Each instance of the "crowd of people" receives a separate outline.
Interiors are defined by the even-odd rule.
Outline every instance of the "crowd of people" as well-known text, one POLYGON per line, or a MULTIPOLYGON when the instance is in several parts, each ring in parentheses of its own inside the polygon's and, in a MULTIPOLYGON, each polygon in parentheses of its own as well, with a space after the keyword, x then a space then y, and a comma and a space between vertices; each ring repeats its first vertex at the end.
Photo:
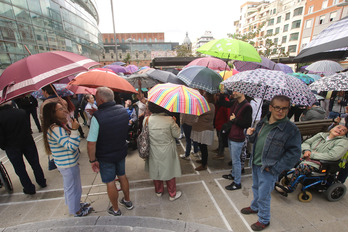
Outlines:
MULTIPOLYGON (((233 181, 224 188, 230 191, 242 189, 242 176, 245 160, 249 155, 253 182, 253 199, 250 205, 240 211, 244 214, 258 214, 258 221, 250 226, 254 230, 262 230, 270 224, 270 214, 271 194, 280 173, 293 167, 300 160, 301 154, 304 161, 297 167, 292 180, 301 174, 306 174, 318 169, 318 164, 311 159, 339 160, 347 151, 347 118, 345 114, 345 125, 341 125, 341 117, 335 117, 331 129, 328 133, 321 133, 307 140, 301 145, 301 136, 298 129, 290 119, 293 107, 289 98, 282 95, 274 96, 270 102, 259 99, 252 99, 239 92, 234 92, 230 95, 225 93, 214 95, 204 91, 200 91, 208 103, 211 110, 199 116, 172 113, 148 100, 140 87, 137 95, 118 94, 106 87, 98 87, 95 96, 88 94, 84 96, 78 95, 62 98, 56 96, 54 88, 50 85, 41 89, 46 100, 40 106, 39 115, 41 126, 36 114, 37 100, 29 96, 15 102, 20 109, 13 108, 11 101, 0 106, 0 146, 5 150, 19 177, 25 194, 35 194, 35 186, 31 181, 26 171, 22 157, 25 156, 34 171, 36 182, 43 188, 47 186, 45 177, 40 164, 30 125, 30 114, 33 116, 39 132, 43 132, 44 143, 47 154, 52 156, 63 179, 65 201, 70 213, 78 217, 88 215, 93 209, 90 203, 81 201, 82 188, 78 162, 80 155, 79 147, 81 138, 85 138, 84 133, 78 121, 79 115, 83 120, 84 125, 88 126, 87 149, 92 171, 100 173, 102 182, 106 184, 108 197, 111 203, 108 213, 115 216, 122 215, 119 204, 130 210, 134 207, 131 200, 125 166, 129 140, 129 132, 135 128, 139 134, 146 122, 149 132, 150 154, 145 163, 145 168, 153 181, 155 194, 161 198, 164 192, 164 181, 166 184, 170 202, 180 198, 183 193, 176 188, 176 179, 182 175, 179 159, 190 160, 191 153, 198 158, 196 162, 200 164, 195 171, 205 171, 208 166, 208 147, 213 145, 216 130, 218 143, 213 159, 224 160, 225 147, 228 147, 232 168, 231 172, 221 177, 233 181), (183 132, 186 142, 185 153, 177 155, 177 143, 183 132), (120 182, 123 198, 119 200, 119 195, 115 181, 117 177, 120 182)), ((298 118, 303 121, 325 119, 330 114, 316 103, 304 110, 298 118)), ((342 174, 340 181, 345 182, 348 174, 342 174)), ((284 187, 291 191, 288 185, 284 187)))

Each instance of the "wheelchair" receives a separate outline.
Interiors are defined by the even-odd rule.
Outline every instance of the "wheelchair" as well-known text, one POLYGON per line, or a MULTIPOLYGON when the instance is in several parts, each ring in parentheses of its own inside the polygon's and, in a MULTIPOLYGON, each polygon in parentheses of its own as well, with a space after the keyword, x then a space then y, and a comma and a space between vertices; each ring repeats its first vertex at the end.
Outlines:
POLYGON ((4 187, 8 193, 12 193, 13 192, 13 188, 11 180, 8 174, 6 169, 0 160, 0 187, 4 187))
MULTIPOLYGON (((328 201, 335 202, 341 200, 344 196, 347 190, 345 185, 337 181, 337 175, 340 168, 339 166, 340 160, 336 161, 326 161, 320 160, 321 165, 318 172, 313 172, 309 174, 305 175, 300 175, 290 187, 289 185, 289 190, 294 190, 293 187, 296 183, 300 183, 302 186, 301 191, 298 195, 299 201, 304 202, 310 202, 312 199, 312 193, 308 190, 315 190, 313 191, 323 192, 328 201)), ((290 171, 284 172, 280 175, 279 179, 281 185, 277 184, 275 185, 279 187, 286 186, 290 183, 290 179, 295 170, 296 169, 291 169, 290 171)), ((285 192, 281 195, 287 196, 288 192, 285 192)))

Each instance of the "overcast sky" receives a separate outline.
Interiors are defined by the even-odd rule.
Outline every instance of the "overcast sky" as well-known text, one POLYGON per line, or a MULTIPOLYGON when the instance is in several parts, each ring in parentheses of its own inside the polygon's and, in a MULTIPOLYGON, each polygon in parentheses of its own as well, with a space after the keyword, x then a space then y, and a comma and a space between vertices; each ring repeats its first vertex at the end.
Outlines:
MULTIPOLYGON (((194 0, 176 0, 172 1, 166 0, 113 0, 115 19, 115 23, 116 33, 158 32, 165 32, 165 42, 177 42, 182 43, 185 37, 187 31, 192 43, 198 38, 203 35, 205 31, 211 31, 215 39, 226 38, 228 33, 234 33, 235 29, 232 23, 239 18, 240 6, 248 0, 214 0, 210 1, 194 0)), ((96 0, 100 19, 99 28, 102 33, 113 33, 111 6, 110 0, 96 0)))

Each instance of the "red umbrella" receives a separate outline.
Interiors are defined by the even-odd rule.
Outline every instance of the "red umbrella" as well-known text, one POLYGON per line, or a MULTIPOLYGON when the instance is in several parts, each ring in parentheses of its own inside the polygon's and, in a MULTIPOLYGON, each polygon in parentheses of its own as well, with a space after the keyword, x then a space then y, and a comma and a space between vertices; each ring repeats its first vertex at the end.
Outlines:
POLYGON ((225 61, 222 60, 214 57, 202 57, 204 58, 199 58, 192 61, 187 65, 186 64, 185 68, 192 66, 201 66, 209 68, 213 70, 223 71, 228 70, 230 70, 230 68, 225 61))
POLYGON ((0 78, 0 104, 4 102, 37 90, 47 85, 63 78, 79 72, 88 70, 92 66, 99 65, 99 63, 85 57, 70 52, 62 51, 53 51, 51 52, 41 53, 29 56, 12 64, 7 68, 4 71, 0 78))
POLYGON ((96 70, 92 70, 78 74, 69 84, 71 85, 75 85, 88 87, 92 88, 103 87, 103 86, 111 88, 113 91, 120 92, 125 92, 138 93, 132 85, 126 80, 113 72, 98 70, 94 69, 96 70))
POLYGON ((67 85, 66 88, 76 94, 90 94, 94 95, 96 94, 96 90, 95 88, 91 88, 82 86, 72 85, 67 85))

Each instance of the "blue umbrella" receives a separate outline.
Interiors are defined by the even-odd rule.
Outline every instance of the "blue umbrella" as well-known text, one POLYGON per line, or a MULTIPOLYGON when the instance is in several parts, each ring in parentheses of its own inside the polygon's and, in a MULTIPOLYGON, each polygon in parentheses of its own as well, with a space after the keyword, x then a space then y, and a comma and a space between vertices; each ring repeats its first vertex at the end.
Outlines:
POLYGON ((219 86, 222 81, 222 77, 216 72, 208 68, 201 66, 191 66, 189 67, 184 69, 178 73, 177 77, 181 80, 188 86, 192 88, 195 88, 203 90, 208 92, 212 94, 215 93, 219 92, 219 86))
MULTIPOLYGON (((56 89, 58 95, 61 97, 71 96, 75 94, 74 93, 66 88, 67 86, 67 84, 53 84, 56 89)), ((31 95, 36 98, 39 99, 45 99, 41 88, 40 90, 32 92, 31 95)))

